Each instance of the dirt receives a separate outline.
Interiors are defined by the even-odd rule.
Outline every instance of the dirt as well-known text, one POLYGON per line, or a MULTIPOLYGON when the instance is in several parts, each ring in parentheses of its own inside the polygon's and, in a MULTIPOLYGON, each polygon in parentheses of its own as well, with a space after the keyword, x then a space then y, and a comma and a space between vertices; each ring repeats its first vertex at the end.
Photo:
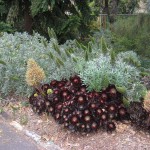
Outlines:
MULTIPOLYGON (((116 131, 111 133, 108 133, 99 129, 97 132, 85 134, 86 133, 72 133, 66 129, 64 129, 62 125, 57 124, 53 118, 44 114, 40 116, 34 113, 30 107, 31 106, 24 106, 21 101, 13 101, 8 104, 4 106, 3 105, 3 110, 8 113, 11 117, 13 119, 22 124, 23 124, 24 128, 25 128, 38 134, 42 136, 43 140, 48 141, 52 141, 63 149, 66 150, 108 150, 106 149, 113 150, 149 150, 150 148, 150 134, 144 131, 136 129, 136 128, 132 126, 130 122, 127 121, 123 123, 118 122, 116 123, 117 127, 116 131), (14 107, 16 109, 13 111, 14 107)), ((23 100, 26 101, 28 100, 23 100)))

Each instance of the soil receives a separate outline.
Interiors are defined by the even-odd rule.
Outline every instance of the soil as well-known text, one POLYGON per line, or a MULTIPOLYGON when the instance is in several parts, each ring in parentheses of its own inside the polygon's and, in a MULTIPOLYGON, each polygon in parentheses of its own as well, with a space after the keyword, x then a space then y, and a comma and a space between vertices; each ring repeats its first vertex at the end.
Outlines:
POLYGON ((137 129, 133 126, 132 126, 130 122, 126 121, 123 123, 118 122, 116 123, 117 127, 116 131, 115 131, 111 133, 104 132, 106 131, 98 130, 97 132, 91 133, 72 133, 66 129, 64 129, 62 125, 57 124, 53 118, 44 114, 40 116, 34 113, 31 108, 30 106, 26 106, 22 103, 28 101, 23 99, 18 101, 15 100, 16 98, 9 103, 4 106, 3 105, 3 110, 15 120, 19 123, 21 123, 24 127, 24 128, 34 132, 42 136, 43 140, 48 141, 52 141, 63 149, 66 150, 108 150, 106 149, 113 150, 149 150, 150 148, 150 134, 144 131, 137 129))

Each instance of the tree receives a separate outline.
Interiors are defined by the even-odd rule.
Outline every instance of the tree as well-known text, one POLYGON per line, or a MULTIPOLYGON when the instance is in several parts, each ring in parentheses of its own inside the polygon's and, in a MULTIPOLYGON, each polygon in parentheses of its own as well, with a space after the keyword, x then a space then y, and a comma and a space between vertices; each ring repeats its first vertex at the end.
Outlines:
POLYGON ((102 13, 109 15, 108 16, 109 22, 111 23, 115 21, 115 17, 118 13, 123 14, 132 14, 137 6, 138 6, 138 4, 140 0, 102 0, 100 3, 101 14, 102 13))
POLYGON ((84 33, 88 33, 90 31, 89 28, 90 21, 94 19, 94 15, 95 16, 90 7, 89 4, 92 0, 83 0, 85 1, 77 0, 4 0, 0 0, 4 2, 3 3, 2 5, 0 2, 0 6, 4 5, 6 6, 8 11, 2 14, 4 15, 3 19, 13 25, 16 26, 21 23, 22 27, 22 30, 24 30, 30 33, 34 30, 39 32, 44 35, 47 35, 47 27, 54 28, 55 31, 58 36, 60 41, 64 41, 68 38, 80 37, 84 38, 84 33))

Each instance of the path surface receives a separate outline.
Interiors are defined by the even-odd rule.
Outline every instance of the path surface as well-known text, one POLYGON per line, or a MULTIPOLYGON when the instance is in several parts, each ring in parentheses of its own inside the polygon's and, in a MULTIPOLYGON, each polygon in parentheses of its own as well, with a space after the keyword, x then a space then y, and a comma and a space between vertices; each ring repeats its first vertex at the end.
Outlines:
POLYGON ((18 131, 17 131, 13 128, 7 124, 0 118, 0 150, 41 150, 41 148, 38 148, 34 142, 32 140, 27 137, 23 135, 18 131))

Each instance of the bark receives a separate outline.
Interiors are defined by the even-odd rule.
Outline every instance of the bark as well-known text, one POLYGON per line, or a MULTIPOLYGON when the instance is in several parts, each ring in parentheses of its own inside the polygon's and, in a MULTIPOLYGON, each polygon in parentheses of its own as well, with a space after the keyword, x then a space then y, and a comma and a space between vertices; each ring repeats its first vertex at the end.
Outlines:
POLYGON ((111 6, 110 15, 111 13, 110 18, 110 23, 113 23, 116 19, 116 17, 118 13, 118 6, 119 0, 111 0, 110 6, 111 4, 110 8, 111 6))
POLYGON ((30 34, 32 34, 32 27, 33 21, 30 10, 30 1, 29 0, 25 0, 24 3, 24 30, 30 34))

